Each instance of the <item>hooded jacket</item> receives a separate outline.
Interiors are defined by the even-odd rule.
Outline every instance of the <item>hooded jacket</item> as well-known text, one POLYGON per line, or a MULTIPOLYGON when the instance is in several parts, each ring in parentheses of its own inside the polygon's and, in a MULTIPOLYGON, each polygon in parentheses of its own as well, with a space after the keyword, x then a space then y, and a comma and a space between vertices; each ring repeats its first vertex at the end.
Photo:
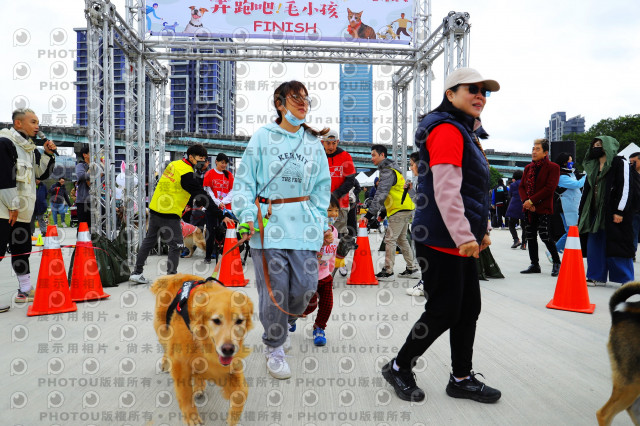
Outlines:
POLYGON ((593 159, 589 157, 590 150, 586 153, 583 166, 587 176, 580 203, 579 214, 579 233, 594 233, 604 230, 606 237, 606 251, 607 257, 615 257, 632 258, 635 253, 635 247, 633 243, 633 235, 632 220, 633 212, 632 169, 630 164, 624 157, 616 156, 620 144, 615 138, 607 136, 598 136, 594 138, 602 141, 604 151, 606 155, 606 160, 601 171, 599 159, 593 159), (613 222, 613 214, 623 216, 622 222, 617 224, 613 222))
POLYGON ((39 152, 31 138, 27 139, 20 133, 13 128, 0 130, 0 218, 9 219, 9 210, 19 210, 17 222, 30 223, 32 218, 36 199, 36 187, 35 178, 44 179, 48 176, 55 163, 54 157, 39 152))
MULTIPOLYGON (((322 245, 324 231, 329 229, 327 221, 327 209, 329 205, 331 181, 326 153, 318 138, 301 128, 295 133, 288 132, 275 123, 270 123, 257 130, 251 138, 243 155, 235 176, 232 205, 234 214, 243 222, 257 221, 257 209, 255 202, 257 196, 272 199, 310 196, 310 200, 298 202, 272 205, 272 214, 265 229, 264 248, 303 250, 319 251, 322 245)), ((262 248, 259 236, 249 240, 252 248, 262 248)), ((263 216, 267 214, 268 204, 260 204, 263 216)))

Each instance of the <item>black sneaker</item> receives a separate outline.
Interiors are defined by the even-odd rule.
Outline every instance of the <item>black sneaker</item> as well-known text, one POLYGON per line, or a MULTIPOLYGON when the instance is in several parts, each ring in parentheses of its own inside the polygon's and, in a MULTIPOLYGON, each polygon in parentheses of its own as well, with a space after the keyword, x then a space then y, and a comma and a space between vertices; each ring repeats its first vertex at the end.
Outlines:
POLYGON ((561 267, 561 263, 553 263, 552 271, 551 275, 552 277, 556 277, 560 274, 559 273, 561 267))
POLYGON ((394 272, 388 272, 384 269, 377 274, 376 273, 376 278, 381 279, 385 279, 392 278, 394 274, 392 273, 394 272))
POLYGON ((211 264, 212 259, 210 258, 205 258, 204 261, 205 264, 211 264))
POLYGON ((518 247, 522 244, 520 241, 521 240, 516 240, 510 248, 513 249, 514 249, 518 247))
POLYGON ((452 374, 450 374, 450 378, 446 390, 447 395, 451 397, 469 399, 479 402, 486 403, 493 403, 499 400, 501 396, 501 392, 484 384, 475 377, 480 374, 484 379, 483 374, 471 372, 470 378, 457 382, 452 374))
POLYGON ((406 401, 417 402, 423 401, 425 397, 424 391, 417 386, 414 373, 408 369, 401 369, 397 371, 393 369, 394 358, 382 368, 382 374, 386 381, 393 386, 395 392, 399 398, 406 401))
POLYGON ((537 273, 541 273, 541 270, 539 264, 532 264, 525 270, 519 272, 522 274, 528 274, 537 273))
POLYGON ((407 268, 405 271, 400 273, 399 276, 402 277, 415 278, 419 278, 418 274, 419 270, 419 269, 412 270, 407 268))

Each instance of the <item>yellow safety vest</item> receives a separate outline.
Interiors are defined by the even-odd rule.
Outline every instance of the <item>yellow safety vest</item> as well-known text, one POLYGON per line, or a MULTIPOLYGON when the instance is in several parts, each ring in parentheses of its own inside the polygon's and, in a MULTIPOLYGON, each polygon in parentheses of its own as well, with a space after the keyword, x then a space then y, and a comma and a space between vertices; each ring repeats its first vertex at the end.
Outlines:
POLYGON ((190 193, 184 190, 181 185, 181 179, 183 175, 193 172, 193 166, 187 163, 183 160, 178 160, 170 163, 165 169, 163 174, 158 182, 149 206, 150 209, 163 214, 175 214, 181 217, 182 213, 190 198, 190 193))
POLYGON ((396 174, 397 182, 391 189, 387 197, 384 202, 385 208, 389 217, 401 210, 414 210, 416 207, 407 193, 403 204, 401 201, 404 190, 405 178, 397 170, 390 168, 396 174))

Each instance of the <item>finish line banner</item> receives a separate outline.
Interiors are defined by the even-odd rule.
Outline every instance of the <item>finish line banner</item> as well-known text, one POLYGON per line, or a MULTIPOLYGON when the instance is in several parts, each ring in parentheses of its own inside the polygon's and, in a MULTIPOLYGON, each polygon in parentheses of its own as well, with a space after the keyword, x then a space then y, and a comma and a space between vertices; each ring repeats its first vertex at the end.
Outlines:
POLYGON ((413 36, 413 0, 283 0, 277 1, 243 0, 146 0, 146 31, 152 35, 198 36, 244 38, 268 38, 280 41, 292 40, 356 42, 409 44, 413 36))

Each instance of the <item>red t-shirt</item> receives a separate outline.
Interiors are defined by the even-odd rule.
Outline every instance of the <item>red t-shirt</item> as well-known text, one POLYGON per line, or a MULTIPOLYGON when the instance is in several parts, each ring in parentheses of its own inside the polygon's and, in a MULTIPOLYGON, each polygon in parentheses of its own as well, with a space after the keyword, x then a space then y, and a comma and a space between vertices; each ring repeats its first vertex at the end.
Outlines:
MULTIPOLYGON (((331 156, 328 156, 328 160, 331 178, 331 193, 341 186, 344 181, 346 176, 352 175, 356 173, 355 167, 352 158, 348 152, 341 150, 343 151, 331 156)), ((340 200, 340 207, 347 208, 349 207, 349 198, 347 193, 340 200)))
MULTIPOLYGON (((203 187, 209 187, 217 198, 221 201, 230 193, 233 186, 234 179, 232 174, 227 171, 227 176, 222 172, 212 169, 205 174, 203 182, 203 187)), ((224 205, 226 209, 231 209, 231 202, 224 205)))
MULTIPOLYGON (((435 127, 429 135, 426 141, 426 147, 429 153, 430 160, 429 165, 431 167, 438 164, 451 164, 460 167, 462 166, 463 144, 463 139, 459 130, 452 124, 445 123, 435 127)), ((458 248, 446 248, 430 246, 433 249, 453 255, 461 256, 458 248)))

